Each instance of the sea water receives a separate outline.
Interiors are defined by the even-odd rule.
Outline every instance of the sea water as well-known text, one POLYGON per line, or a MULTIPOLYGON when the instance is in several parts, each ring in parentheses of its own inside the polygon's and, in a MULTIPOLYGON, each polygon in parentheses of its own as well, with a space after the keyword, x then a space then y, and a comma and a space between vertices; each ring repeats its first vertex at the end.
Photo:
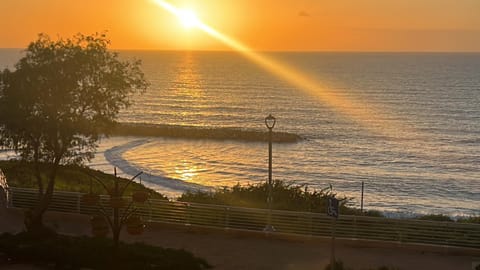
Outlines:
MULTIPOLYGON (((470 53, 321 53, 266 52, 261 54, 318 83, 318 91, 325 89, 355 103, 355 110, 346 110, 320 94, 305 91, 302 86, 272 74, 240 54, 233 52, 191 52, 121 51, 120 56, 127 58, 137 58, 143 61, 142 68, 151 84, 147 92, 132 97, 133 105, 119 115, 119 121, 126 122, 193 126, 212 129, 230 127, 267 132, 263 119, 270 113, 278 119, 274 130, 298 134, 304 138, 301 142, 273 144, 273 178, 312 189, 323 189, 331 185, 337 194, 353 198, 352 204, 358 207, 360 203, 361 183, 365 184, 364 209, 396 213, 464 215, 480 215, 480 54, 470 53)), ((263 142, 221 141, 150 137, 111 137, 101 141, 97 155, 88 166, 111 173, 116 165, 127 178, 143 170, 142 183, 171 196, 177 196, 187 190, 208 190, 237 184, 246 185, 266 181, 268 174, 268 145, 263 142)), ((17 50, 0 50, 0 67, 12 66, 20 56, 17 50)))

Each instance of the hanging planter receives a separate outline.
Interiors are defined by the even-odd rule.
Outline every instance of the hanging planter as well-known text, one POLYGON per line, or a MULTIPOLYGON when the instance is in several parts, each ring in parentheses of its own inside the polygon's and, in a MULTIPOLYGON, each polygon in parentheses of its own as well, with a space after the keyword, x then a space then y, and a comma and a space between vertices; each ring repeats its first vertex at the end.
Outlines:
POLYGON ((127 232, 132 235, 139 235, 143 233, 144 231, 145 225, 142 221, 140 217, 136 216, 132 216, 128 218, 126 223, 127 227, 127 232))
MULTIPOLYGON (((132 194, 132 200, 137 203, 145 203, 148 199, 149 196, 148 192, 142 191, 137 191, 132 194)), ((140 177, 140 181, 139 182, 141 186, 142 184, 142 180, 140 177)))
POLYGON ((111 196, 110 199, 110 206, 113 208, 121 208, 125 207, 126 202, 125 201, 122 197, 116 196, 111 196))
POLYGON ((107 190, 108 194, 111 196, 116 196, 116 192, 115 188, 110 188, 108 189, 107 190))
POLYGON ((84 204, 89 205, 94 205, 98 204, 99 200, 100 200, 100 196, 98 194, 88 193, 86 194, 84 194, 81 199, 84 204))
POLYGON ((90 179, 90 189, 89 193, 83 195, 81 199, 84 204, 89 205, 96 205, 100 201, 100 197, 98 194, 94 194, 93 192, 92 179, 90 179))
POLYGON ((137 191, 132 194, 132 200, 137 203, 144 203, 148 200, 149 194, 147 192, 141 191, 137 191))
POLYGON ((104 237, 108 234, 109 230, 109 227, 107 222, 105 218, 101 216, 93 216, 91 219, 92 233, 94 236, 99 237, 104 237))

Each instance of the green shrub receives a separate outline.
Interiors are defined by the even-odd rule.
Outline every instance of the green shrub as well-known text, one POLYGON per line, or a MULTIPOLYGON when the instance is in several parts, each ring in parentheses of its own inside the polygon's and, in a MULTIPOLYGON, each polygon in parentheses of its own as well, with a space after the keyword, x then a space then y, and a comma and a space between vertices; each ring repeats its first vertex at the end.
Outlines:
POLYGON ((58 235, 45 237, 33 236, 27 233, 21 233, 16 235, 6 234, 0 235, 0 252, 4 253, 15 262, 23 263, 28 262, 38 264, 54 264, 57 269, 77 269, 85 267, 95 269, 153 269, 157 270, 168 269, 207 269, 212 267, 205 260, 195 257, 190 253, 186 251, 151 246, 141 243, 129 244, 121 243, 116 251, 113 247, 113 242, 108 239, 99 238, 77 237, 62 236, 58 235))
MULTIPOLYGON (((340 260, 335 260, 335 268, 333 269, 338 270, 353 270, 349 268, 347 268, 344 266, 342 261, 340 260)), ((326 270, 331 270, 332 268, 330 263, 323 269, 326 270)))
POLYGON ((469 223, 480 224, 480 216, 472 216, 468 217, 463 217, 458 219, 457 222, 464 223, 469 223))
POLYGON ((376 210, 367 210, 366 212, 365 210, 363 214, 366 216, 375 217, 384 217, 384 216, 380 211, 376 210))
MULTIPOLYGON (((268 208, 266 200, 268 192, 268 185, 266 182, 253 185, 241 186, 238 184, 230 188, 219 189, 213 192, 196 191, 184 193, 178 200, 185 202, 192 202, 210 204, 227 205, 243 207, 262 208, 268 208)), ((327 199, 332 195, 331 189, 315 190, 310 191, 303 186, 284 183, 286 182, 276 180, 273 184, 273 202, 272 209, 325 213, 327 206, 327 199)), ((352 208, 347 206, 348 202, 352 199, 344 197, 340 199, 340 214, 355 214, 360 215, 361 213, 359 209, 352 208)), ((382 216, 380 212, 376 211, 368 211, 362 214, 375 216, 382 216)))
POLYGON ((454 220, 450 217, 445 215, 439 214, 432 214, 428 215, 424 215, 417 218, 417 219, 422 220, 440 221, 449 222, 453 222, 454 220))

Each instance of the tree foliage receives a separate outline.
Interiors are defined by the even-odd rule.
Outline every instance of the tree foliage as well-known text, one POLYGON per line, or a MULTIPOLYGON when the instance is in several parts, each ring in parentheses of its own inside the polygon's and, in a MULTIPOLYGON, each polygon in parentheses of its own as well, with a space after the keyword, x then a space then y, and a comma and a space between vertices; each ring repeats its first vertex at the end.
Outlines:
POLYGON ((140 61, 122 61, 117 53, 108 50, 109 41, 104 34, 96 34, 89 36, 78 34, 72 38, 53 40, 45 34, 40 34, 37 40, 29 44, 24 55, 15 66, 14 70, 5 69, 0 74, 0 144, 16 151, 23 160, 34 162, 37 168, 37 179, 42 207, 38 209, 40 216, 45 210, 54 187, 55 177, 60 164, 79 164, 92 158, 99 138, 102 134, 108 134, 119 112, 130 105, 129 98, 134 93, 146 90, 148 85, 140 68, 140 61), (40 173, 39 164, 48 164, 51 168, 44 180, 40 173), (47 184, 44 189, 45 180, 47 184))
POLYGON ((146 90, 147 84, 141 71, 139 61, 121 61, 117 53, 107 50, 108 41, 103 33, 90 36, 78 35, 71 39, 52 40, 46 35, 40 34, 38 39, 29 45, 24 56, 15 66, 13 71, 7 69, 0 73, 0 123, 3 143, 19 152, 24 160, 39 161, 49 163, 78 163, 90 159, 100 134, 108 133, 119 111, 129 105, 129 95, 137 91, 146 90))

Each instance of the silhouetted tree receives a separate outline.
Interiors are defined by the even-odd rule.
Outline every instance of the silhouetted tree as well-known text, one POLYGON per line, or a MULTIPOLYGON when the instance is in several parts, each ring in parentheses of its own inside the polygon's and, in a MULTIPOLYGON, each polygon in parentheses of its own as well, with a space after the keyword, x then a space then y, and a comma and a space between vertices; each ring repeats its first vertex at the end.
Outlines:
POLYGON ((0 144, 13 149, 25 160, 34 163, 36 180, 38 184, 39 202, 25 221, 28 230, 43 227, 42 218, 51 200, 58 168, 62 164, 79 164, 92 158, 100 136, 109 132, 120 110, 129 106, 129 96, 138 91, 145 91, 148 85, 140 68, 140 60, 124 61, 119 59, 118 53, 107 50, 109 41, 104 34, 96 34, 89 36, 78 34, 72 38, 55 40, 44 34, 40 34, 37 40, 29 44, 24 55, 15 66, 14 70, 6 69, 0 73, 0 144))

